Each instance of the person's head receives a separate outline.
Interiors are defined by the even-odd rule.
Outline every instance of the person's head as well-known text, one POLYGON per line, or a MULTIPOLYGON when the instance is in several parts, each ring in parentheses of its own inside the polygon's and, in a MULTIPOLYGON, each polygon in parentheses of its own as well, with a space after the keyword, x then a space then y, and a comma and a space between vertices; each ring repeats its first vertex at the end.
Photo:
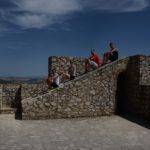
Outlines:
POLYGON ((57 73, 56 72, 56 68, 53 68, 51 72, 53 74, 57 73))
POLYGON ((115 48, 115 46, 113 42, 110 42, 109 45, 111 49, 115 48))

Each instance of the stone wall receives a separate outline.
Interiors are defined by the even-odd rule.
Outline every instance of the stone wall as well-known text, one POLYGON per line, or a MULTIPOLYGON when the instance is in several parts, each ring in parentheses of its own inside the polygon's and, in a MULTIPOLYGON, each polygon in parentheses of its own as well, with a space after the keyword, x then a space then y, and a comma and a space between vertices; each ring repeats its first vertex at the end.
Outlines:
POLYGON ((124 101, 125 108, 124 108, 127 113, 136 115, 140 116, 144 118, 150 118, 150 111, 147 110, 150 110, 150 86, 149 81, 150 69, 150 65, 148 65, 150 62, 150 57, 142 56, 138 56, 136 57, 130 58, 129 60, 127 69, 124 75, 126 76, 125 86, 124 90, 125 94, 125 103, 124 101))
POLYGON ((3 89, 3 87, 4 86, 0 85, 0 109, 1 111, 2 103, 2 95, 3 91, 2 93, 3 89))
POLYGON ((23 111, 23 116, 24 118, 33 119, 58 118, 62 118, 81 117, 89 117, 96 116, 111 115, 115 113, 115 109, 116 101, 115 103, 116 87, 116 75, 120 72, 125 71, 128 63, 128 58, 125 59, 103 67, 80 77, 75 80, 65 84, 63 88, 59 88, 54 91, 50 92, 46 94, 33 99, 31 98, 26 99, 22 101, 23 111))
POLYGON ((18 92, 19 85, 17 84, 5 84, 1 86, 3 87, 2 90, 2 107, 5 108, 10 108, 11 106, 11 104, 15 97, 17 90, 18 92))
POLYGON ((43 94, 47 93, 48 87, 46 84, 22 84, 22 88, 21 93, 22 99, 24 99, 30 97, 36 97, 43 94))
POLYGON ((85 58, 67 57, 61 57, 51 56, 53 57, 49 57, 49 61, 48 70, 49 74, 51 73, 51 69, 54 68, 56 68, 58 72, 63 68, 66 73, 68 73, 68 68, 70 64, 70 60, 71 61, 75 62, 73 63, 76 64, 77 68, 77 76, 78 76, 82 75, 85 71, 85 67, 83 66, 85 66, 84 62, 85 58))
POLYGON ((142 58, 141 56, 140 67, 140 84, 143 85, 150 85, 150 56, 148 57, 143 56, 142 58))
POLYGON ((125 102, 125 106, 126 111, 130 113, 139 115, 148 118, 150 117, 150 112, 147 110, 150 110, 149 99, 149 86, 143 84, 146 80, 150 81, 146 77, 150 66, 144 67, 143 64, 149 63, 149 57, 141 56, 133 56, 135 57, 130 57, 123 59, 107 65, 89 73, 81 76, 74 80, 64 84, 64 88, 59 88, 55 90, 39 96, 34 98, 29 98, 22 101, 23 111, 23 119, 35 119, 58 118, 84 117, 87 117, 109 115, 115 114, 118 108, 117 100, 121 100, 116 98, 118 94, 117 87, 118 76, 122 73, 125 75, 126 80, 124 83, 124 92, 126 97, 125 102), (143 85, 141 86, 140 84, 142 79, 143 85), (146 69, 143 73, 142 68, 146 69))
POLYGON ((150 56, 146 57, 147 56, 142 56, 140 59, 140 81, 139 85, 140 101, 139 99, 140 103, 140 116, 147 118, 149 118, 150 121, 150 56))
MULTIPOLYGON (((12 101, 14 101, 16 94, 20 86, 19 84, 2 84, 4 85, 0 85, 0 96, 1 108, 11 108, 12 101)), ((37 97, 37 96, 42 94, 47 93, 48 86, 45 84, 21 84, 21 95, 22 99, 24 99, 30 97, 37 97)))
POLYGON ((150 85, 141 85, 140 88, 140 108, 139 113, 141 117, 148 118, 150 121, 150 85))

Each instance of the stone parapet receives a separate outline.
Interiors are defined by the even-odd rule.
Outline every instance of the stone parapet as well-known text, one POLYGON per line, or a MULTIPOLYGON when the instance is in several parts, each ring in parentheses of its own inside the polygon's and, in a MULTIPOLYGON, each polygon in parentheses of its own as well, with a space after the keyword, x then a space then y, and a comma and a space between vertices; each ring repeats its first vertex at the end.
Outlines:
POLYGON ((51 56, 53 57, 49 57, 48 70, 49 74, 51 73, 51 69, 53 68, 57 68, 55 69, 59 72, 63 68, 66 73, 68 73, 68 68, 70 64, 70 60, 71 61, 77 66, 77 76, 79 76, 83 74, 85 70, 85 63, 84 65, 85 61, 85 58, 69 57, 65 57, 51 56))

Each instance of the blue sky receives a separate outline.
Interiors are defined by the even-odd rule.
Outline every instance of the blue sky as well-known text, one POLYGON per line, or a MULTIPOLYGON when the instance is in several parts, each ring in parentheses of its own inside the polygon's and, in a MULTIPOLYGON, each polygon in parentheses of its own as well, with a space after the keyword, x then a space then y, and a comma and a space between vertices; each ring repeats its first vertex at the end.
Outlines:
POLYGON ((109 41, 113 41, 117 46, 120 52, 120 56, 123 57, 130 55, 141 54, 150 55, 150 0, 82 0, 0 0, 0 76, 40 76, 47 75, 48 61, 48 57, 52 55, 65 56, 79 56, 84 57, 89 55, 90 49, 95 48, 100 56, 107 50, 109 41))

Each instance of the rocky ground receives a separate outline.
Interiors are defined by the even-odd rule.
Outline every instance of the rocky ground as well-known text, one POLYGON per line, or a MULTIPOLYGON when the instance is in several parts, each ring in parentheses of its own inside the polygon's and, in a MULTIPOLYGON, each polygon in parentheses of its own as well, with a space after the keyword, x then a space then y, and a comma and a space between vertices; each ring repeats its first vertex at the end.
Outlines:
POLYGON ((21 121, 15 120, 13 115, 0 115, 0 150, 150 150, 150 131, 149 129, 129 121, 118 116, 95 118, 70 119, 51 120, 35 121, 21 121))

